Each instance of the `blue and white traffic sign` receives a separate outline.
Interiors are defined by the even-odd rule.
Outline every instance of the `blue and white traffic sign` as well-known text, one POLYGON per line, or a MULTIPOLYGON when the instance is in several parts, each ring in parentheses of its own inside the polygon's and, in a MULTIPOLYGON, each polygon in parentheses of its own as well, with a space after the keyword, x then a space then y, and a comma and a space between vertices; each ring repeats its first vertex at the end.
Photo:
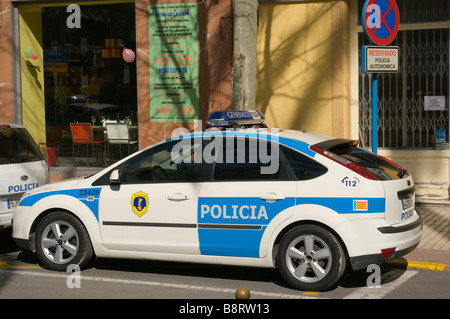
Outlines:
POLYGON ((366 0, 362 12, 362 23, 365 34, 372 43, 383 46, 389 45, 394 40, 397 35, 400 21, 399 12, 396 2, 393 0, 366 0))

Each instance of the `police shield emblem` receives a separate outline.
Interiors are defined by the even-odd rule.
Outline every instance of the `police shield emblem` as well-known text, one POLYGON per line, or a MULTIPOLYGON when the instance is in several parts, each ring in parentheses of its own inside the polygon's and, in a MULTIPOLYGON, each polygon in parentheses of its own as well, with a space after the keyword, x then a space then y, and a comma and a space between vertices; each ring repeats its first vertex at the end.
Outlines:
POLYGON ((149 203, 148 200, 148 195, 141 191, 134 194, 133 195, 131 201, 132 210, 137 216, 141 217, 147 212, 149 203))

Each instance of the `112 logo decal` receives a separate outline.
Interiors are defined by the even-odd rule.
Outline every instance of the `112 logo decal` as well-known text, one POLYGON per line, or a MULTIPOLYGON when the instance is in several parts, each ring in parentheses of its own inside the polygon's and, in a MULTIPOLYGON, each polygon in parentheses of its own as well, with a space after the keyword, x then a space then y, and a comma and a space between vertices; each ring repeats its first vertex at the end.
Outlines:
POLYGON ((341 182, 347 187, 356 187, 360 182, 360 180, 356 177, 350 178, 346 176, 347 177, 343 178, 341 182))

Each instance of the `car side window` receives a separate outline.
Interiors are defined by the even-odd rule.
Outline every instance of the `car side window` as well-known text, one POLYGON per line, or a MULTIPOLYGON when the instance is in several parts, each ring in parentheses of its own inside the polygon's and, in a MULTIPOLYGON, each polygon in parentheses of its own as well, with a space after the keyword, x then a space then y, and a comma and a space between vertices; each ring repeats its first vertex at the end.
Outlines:
POLYGON ((0 164, 10 164, 30 162, 43 160, 42 155, 29 134, 25 129, 17 128, 12 128, 6 125, 0 125, 0 164))
POLYGON ((213 179, 217 181, 236 180, 244 181, 245 180, 279 180, 281 175, 279 152, 278 151, 278 144, 262 140, 243 138, 226 138, 223 142, 217 156, 214 168, 213 179))
POLYGON ((179 140, 167 143, 153 148, 130 160, 123 165, 121 176, 121 183, 127 184, 144 183, 179 182, 197 181, 199 174, 199 169, 202 162, 202 151, 204 144, 201 140, 196 141, 189 139, 184 140, 179 140))
POLYGON ((327 168, 321 164, 310 158, 304 155, 299 152, 285 146, 281 146, 282 151, 286 159, 298 180, 307 180, 315 178, 324 174, 327 172, 327 168))

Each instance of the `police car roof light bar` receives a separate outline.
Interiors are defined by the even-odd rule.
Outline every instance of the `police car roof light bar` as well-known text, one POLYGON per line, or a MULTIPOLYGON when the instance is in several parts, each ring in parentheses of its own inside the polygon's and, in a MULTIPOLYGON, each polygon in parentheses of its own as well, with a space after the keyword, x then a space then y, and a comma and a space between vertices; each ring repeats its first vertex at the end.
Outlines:
POLYGON ((264 123, 265 118, 261 112, 257 110, 234 110, 232 111, 215 111, 210 113, 207 120, 208 127, 248 127, 258 125, 262 127, 267 127, 264 123))

